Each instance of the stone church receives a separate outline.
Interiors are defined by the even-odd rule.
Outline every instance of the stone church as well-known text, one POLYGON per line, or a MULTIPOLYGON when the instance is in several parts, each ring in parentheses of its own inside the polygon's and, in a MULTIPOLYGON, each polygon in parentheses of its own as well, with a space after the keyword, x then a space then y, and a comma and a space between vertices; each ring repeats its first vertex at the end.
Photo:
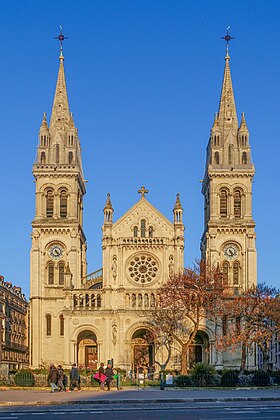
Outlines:
MULTIPOLYGON (((86 190, 82 166, 81 148, 77 129, 69 108, 65 77, 63 52, 61 47, 59 59, 59 69, 51 117, 48 125, 45 113, 40 129, 36 160, 33 167, 36 189, 36 213, 32 223, 31 278, 31 368, 38 368, 54 363, 69 367, 74 362, 93 369, 101 362, 113 359, 114 365, 128 370, 140 364, 153 365, 158 369, 157 361, 166 357, 147 336, 152 330, 148 320, 148 314, 155 301, 157 290, 170 276, 184 268, 184 239, 183 210, 178 194, 173 208, 173 221, 169 220, 150 203, 146 196, 148 191, 143 187, 139 189, 139 201, 118 220, 113 220, 113 208, 109 193, 104 208, 103 236, 102 240, 103 266, 99 271, 87 274, 86 238, 83 228, 83 200, 86 190)), ((225 283, 232 287, 234 293, 256 283, 256 268, 255 225, 252 215, 252 184, 255 170, 251 160, 248 129, 243 113, 239 126, 236 110, 230 70, 230 59, 227 48, 220 104, 211 131, 207 148, 206 167, 203 183, 205 225, 201 243, 202 256, 213 264, 219 265, 225 283)), ((226 353, 221 354, 216 350, 214 330, 206 320, 204 325, 198 333, 189 355, 189 366, 198 361, 209 362, 218 368, 235 365, 234 357, 226 353)), ((180 368, 180 353, 174 348, 168 368, 180 368)))

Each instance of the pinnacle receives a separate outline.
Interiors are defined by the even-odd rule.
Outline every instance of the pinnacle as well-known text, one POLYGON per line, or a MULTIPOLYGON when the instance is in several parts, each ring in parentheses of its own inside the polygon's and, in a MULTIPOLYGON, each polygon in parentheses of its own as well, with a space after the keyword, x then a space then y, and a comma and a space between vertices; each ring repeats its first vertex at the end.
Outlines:
POLYGON ((112 209, 112 205, 110 197, 110 195, 108 192, 105 206, 106 209, 112 209))
POLYGON ((182 209, 182 205, 180 199, 180 195, 178 192, 176 195, 176 199, 174 207, 174 211, 176 209, 182 209))
POLYGON ((42 123, 41 124, 41 128, 48 129, 48 125, 46 116, 46 112, 44 112, 43 117, 42 123))
POLYGON ((243 112, 242 114, 241 121, 240 125, 239 130, 248 130, 245 118, 245 113, 243 112))

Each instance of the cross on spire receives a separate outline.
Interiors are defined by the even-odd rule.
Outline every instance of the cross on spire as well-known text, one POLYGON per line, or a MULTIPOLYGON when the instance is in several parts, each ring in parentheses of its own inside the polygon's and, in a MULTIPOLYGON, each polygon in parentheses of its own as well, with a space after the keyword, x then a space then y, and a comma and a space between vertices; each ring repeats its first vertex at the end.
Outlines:
POLYGON ((230 27, 229 25, 226 29, 226 31, 227 31, 225 36, 220 38, 223 39, 226 41, 226 56, 228 56, 228 51, 229 43, 232 39, 236 39, 235 38, 230 36, 229 32, 230 28, 230 27))
POLYGON ((142 185, 141 189, 138 190, 138 193, 141 194, 141 198, 145 197, 145 194, 149 193, 149 190, 145 189, 144 185, 143 187, 142 185))
POLYGON ((58 39, 60 43, 60 55, 62 58, 63 54, 63 41, 66 39, 68 39, 68 37, 65 37, 63 34, 62 30, 62 26, 60 24, 60 34, 56 37, 54 38, 57 39, 58 39))

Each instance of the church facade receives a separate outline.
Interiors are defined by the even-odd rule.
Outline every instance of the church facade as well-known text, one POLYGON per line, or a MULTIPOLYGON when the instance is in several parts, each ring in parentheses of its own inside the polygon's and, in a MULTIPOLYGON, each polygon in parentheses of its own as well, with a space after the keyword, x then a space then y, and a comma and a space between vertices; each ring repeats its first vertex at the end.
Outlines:
MULTIPOLYGON (((103 268, 93 273, 87 274, 86 239, 83 229, 83 198, 86 192, 78 132, 69 109, 64 68, 64 59, 61 47, 59 59, 59 69, 51 117, 49 125, 45 113, 40 129, 36 160, 33 167, 36 189, 36 211, 32 226, 32 243, 30 260, 31 282, 31 363, 31 368, 39 368, 54 363, 69 367, 74 362, 93 369, 101 362, 113 359, 114 365, 127 370, 140 364, 160 366, 166 356, 151 340, 152 328, 149 322, 149 314, 155 302, 157 290, 169 277, 184 269, 184 238, 183 209, 178 194, 175 201, 172 222, 164 216, 147 200, 147 190, 143 187, 139 189, 139 201, 117 221, 113 221, 113 208, 109 193, 105 204, 102 242, 103 268)), ((207 152, 206 168, 202 190, 204 198, 205 227, 201 242, 201 255, 213 264, 218 265, 223 274, 223 279, 236 293, 256 283, 255 223, 252 218, 252 182, 255 170, 250 157, 249 134, 243 113, 239 128, 236 112, 229 63, 230 59, 227 51, 220 105, 211 131, 207 152)), ((198 361, 208 362, 219 368, 237 364, 233 356, 219 353, 216 349, 214 328, 206 321, 199 332, 189 355, 189 366, 198 361)), ((180 369, 180 351, 174 348, 168 367, 172 369, 180 369)))

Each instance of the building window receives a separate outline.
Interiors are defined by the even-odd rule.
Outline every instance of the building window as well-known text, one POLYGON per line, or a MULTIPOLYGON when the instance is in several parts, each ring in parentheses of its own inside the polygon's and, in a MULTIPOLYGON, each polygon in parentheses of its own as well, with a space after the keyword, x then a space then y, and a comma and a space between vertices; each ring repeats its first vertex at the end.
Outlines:
POLYGON ((141 220, 141 237, 145 237, 146 235, 146 220, 142 219, 144 220, 141 220))
POLYGON ((138 237, 138 227, 134 227, 133 231, 133 235, 134 237, 138 237))
POLYGON ((215 164, 219 164, 219 153, 217 150, 214 155, 214 162, 215 164))
POLYGON ((67 192, 66 190, 62 190, 60 194, 60 217, 65 218, 67 217, 67 192))
POLYGON ((223 284, 228 284, 229 278, 229 264, 228 262, 224 262, 223 265, 222 277, 223 279, 223 284))
POLYGON ((68 161, 70 165, 73 161, 73 152, 70 151, 68 155, 68 161))
POLYGON ((233 146, 231 143, 228 148, 228 162, 230 165, 234 163, 233 160, 233 146))
POLYGON ((239 190, 235 190, 234 193, 234 217, 236 218, 240 218, 241 216, 241 191, 239 190))
POLYGON ((226 190, 224 188, 220 193, 220 215, 222 218, 226 218, 228 215, 228 194, 226 190))
POLYGON ((54 195, 52 190, 48 190, 46 194, 46 216, 47 218, 51 218, 53 217, 54 207, 54 195))
POLYGON ((64 318, 62 314, 61 314, 59 318, 59 322, 60 336, 64 336, 64 318))
POLYGON ((48 283, 49 285, 53 285, 54 283, 54 263, 50 262, 48 265, 48 283))
POLYGON ((153 238, 153 227, 149 227, 149 238, 153 238))
POLYGON ((51 315, 46 315, 46 334, 47 336, 51 336, 51 315))
POLYGON ((247 154, 248 153, 244 152, 242 154, 242 164, 247 164, 247 154))
POLYGON ((227 317, 225 314, 222 318, 222 332, 223 336, 226 336, 227 334, 227 317))
POLYGON ((60 153, 59 146, 60 145, 56 144, 55 149, 55 160, 56 164, 58 164, 60 159, 60 153))
POLYGON ((241 331, 241 319, 239 315, 238 318, 237 316, 235 321, 236 325, 236 333, 239 335, 241 331))
POLYGON ((46 162, 46 157, 45 152, 41 152, 41 157, 40 162, 41 160, 41 164, 45 164, 46 162))
POLYGON ((238 285, 239 283, 239 278, 240 266, 238 262, 234 262, 233 265, 233 283, 234 285, 238 285))
POLYGON ((59 285, 64 285, 64 279, 65 269, 64 269, 65 267, 64 262, 59 262, 58 266, 59 276, 59 285))

